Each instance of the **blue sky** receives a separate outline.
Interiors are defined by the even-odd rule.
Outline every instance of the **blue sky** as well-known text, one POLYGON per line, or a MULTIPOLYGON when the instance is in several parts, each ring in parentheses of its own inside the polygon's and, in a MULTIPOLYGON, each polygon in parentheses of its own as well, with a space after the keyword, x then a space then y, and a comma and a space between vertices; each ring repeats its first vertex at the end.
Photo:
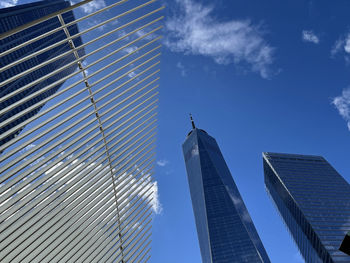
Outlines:
MULTIPOLYGON (((346 0, 330 1, 308 1, 210 0, 170 0, 160 2, 166 5, 162 48, 157 159, 156 176, 160 206, 154 219, 151 262, 168 263, 196 263, 201 261, 181 146, 191 128, 188 113, 192 113, 197 125, 216 138, 268 254, 272 262, 303 262, 296 247, 273 204, 266 193, 263 182, 262 151, 323 155, 348 182, 350 178, 349 156, 350 150, 350 24, 349 16, 350 2, 346 0)), ((87 8, 78 10, 78 17, 109 4, 115 1, 97 0, 87 8)), ((0 2, 0 7, 16 4, 21 4, 34 1, 12 0, 0 2)))
POLYGON ((350 22, 349 17, 350 3, 346 1, 331 2, 327 1, 260 1, 256 0, 240 1, 208 1, 189 0, 167 2, 166 16, 165 45, 163 51, 162 64, 159 131, 158 144, 158 159, 165 161, 158 166, 157 172, 160 200, 164 211, 154 219, 152 262, 185 263, 201 262, 181 145, 191 127, 187 113, 192 113, 198 127, 205 129, 209 134, 216 138, 269 256, 272 262, 303 262, 292 239, 264 188, 261 152, 266 151, 322 155, 349 181, 350 177, 349 156, 350 135, 347 122, 349 122, 350 84, 350 22))

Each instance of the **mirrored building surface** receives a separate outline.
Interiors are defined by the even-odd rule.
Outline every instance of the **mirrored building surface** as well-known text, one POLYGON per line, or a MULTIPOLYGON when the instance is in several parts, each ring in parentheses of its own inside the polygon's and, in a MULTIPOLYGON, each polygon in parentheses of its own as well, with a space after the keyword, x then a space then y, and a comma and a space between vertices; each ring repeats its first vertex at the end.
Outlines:
MULTIPOLYGON (((0 83, 5 84, 1 86, 0 95, 1 98, 13 92, 18 91, 16 95, 0 103, 0 111, 11 105, 17 105, 0 116, 0 122, 11 120, 7 124, 0 128, 0 134, 8 133, 6 137, 0 140, 0 146, 16 137, 25 126, 24 122, 39 112, 41 108, 45 105, 45 99, 52 95, 63 85, 64 81, 59 81, 75 71, 78 67, 73 53, 64 55, 71 50, 66 34, 63 29, 47 36, 39 39, 28 45, 21 47, 21 45, 42 35, 62 26, 57 16, 22 31, 0 40, 0 54, 15 47, 20 47, 13 52, 1 57, 0 62, 0 68, 9 67, 0 71, 0 83), (39 91, 54 83, 58 83, 45 91, 35 95, 39 91), (63 40, 65 42, 52 48, 50 46, 63 40), (35 52, 46 49, 46 51, 36 56, 35 52), (34 107, 39 101, 43 101, 43 103, 34 107), (70 66, 63 68, 62 67, 72 62, 70 66), (60 59, 53 59, 59 55, 60 59), (18 129, 13 129, 16 125, 18 129)), ((0 9, 0 34, 1 34, 61 10, 70 6, 70 2, 62 0, 55 0, 53 1, 42 1, 0 9)), ((62 14, 63 21, 67 24, 75 20, 73 10, 62 14)), ((77 24, 73 24, 68 29, 70 35, 74 35, 79 33, 77 24)), ((82 40, 80 36, 73 40, 76 47, 82 45, 82 40)), ((78 50, 80 57, 85 54, 84 49, 78 50)))
POLYGON ((186 166, 193 208, 202 258, 202 262, 207 263, 260 262, 270 262, 268 257, 240 194, 235 184, 215 139, 202 130, 194 127, 183 144, 183 150, 186 166))
POLYGON ((350 228, 350 186, 338 172, 321 156, 296 155, 292 154, 268 153, 263 153, 263 160, 266 189, 276 205, 283 219, 294 239, 300 251, 306 262, 350 262, 350 257, 338 250, 345 235, 350 228))

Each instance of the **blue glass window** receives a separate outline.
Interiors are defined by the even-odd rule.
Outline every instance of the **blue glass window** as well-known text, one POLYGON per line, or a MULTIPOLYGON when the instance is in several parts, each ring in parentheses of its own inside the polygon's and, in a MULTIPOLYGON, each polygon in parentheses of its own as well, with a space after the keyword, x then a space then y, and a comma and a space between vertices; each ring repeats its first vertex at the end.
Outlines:
POLYGON ((327 263, 338 262, 350 262, 350 258, 338 250, 341 243, 345 235, 350 229, 350 186, 338 172, 321 156, 294 155, 290 154, 268 153, 263 153, 264 174, 265 182, 268 193, 276 204, 281 215, 299 248, 306 262, 323 262, 327 263))

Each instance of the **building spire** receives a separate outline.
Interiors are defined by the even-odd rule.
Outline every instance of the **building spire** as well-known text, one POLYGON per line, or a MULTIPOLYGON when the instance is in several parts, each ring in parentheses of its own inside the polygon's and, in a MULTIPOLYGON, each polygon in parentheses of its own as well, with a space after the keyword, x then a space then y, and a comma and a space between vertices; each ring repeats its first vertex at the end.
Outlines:
POLYGON ((193 130, 194 129, 196 128, 195 125, 194 121, 193 120, 191 112, 190 114, 190 118, 193 130))

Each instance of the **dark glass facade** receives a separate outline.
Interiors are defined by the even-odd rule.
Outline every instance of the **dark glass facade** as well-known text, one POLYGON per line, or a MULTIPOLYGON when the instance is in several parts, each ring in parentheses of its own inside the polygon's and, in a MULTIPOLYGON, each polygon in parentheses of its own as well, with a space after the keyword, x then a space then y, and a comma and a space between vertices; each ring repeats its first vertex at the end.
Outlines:
POLYGON ((193 208, 202 258, 202 262, 206 263, 263 262, 270 262, 270 261, 254 226, 251 218, 245 206, 215 139, 208 135, 205 131, 195 128, 188 136, 183 145, 183 150, 186 166, 193 208))
MULTIPOLYGON (((16 75, 22 74, 21 77, 1 87, 0 92, 0 98, 42 77, 75 60, 74 54, 71 53, 28 74, 22 73, 27 70, 61 54, 70 50, 68 42, 60 45, 8 69, 0 73, 0 83, 16 75)), ((70 6, 69 1, 57 0, 51 1, 43 1, 1 9, 0 10, 0 33, 3 33, 30 22, 70 6)), ((53 18, 22 31, 0 40, 0 53, 9 49, 61 26, 57 17, 53 18)), ((57 32, 23 47, 7 55, 0 58, 0 68, 9 64, 66 38, 65 31, 61 30, 57 32)), ((72 73, 76 70, 77 65, 75 64, 32 86, 12 97, 0 103, 1 110, 42 89, 47 86, 72 73)), ((0 123, 14 116, 22 111, 43 100, 53 94, 64 84, 60 83, 44 92, 22 103, 6 113, 0 116, 0 123)), ((0 135, 25 121, 39 112, 44 105, 43 104, 36 107, 25 114, 16 118, 7 125, 0 128, 0 135)), ((17 136, 24 127, 11 133, 0 141, 0 146, 17 136)), ((72 11, 62 14, 65 23, 69 23, 75 19, 72 11)), ((78 34, 78 29, 77 24, 68 28, 71 35, 78 34)), ((79 46, 83 43, 79 36, 74 41, 75 46, 79 46)), ((80 56, 84 55, 84 49, 80 49, 78 52, 80 56)))
POLYGON ((350 186, 338 172, 321 156, 314 156, 287 154, 271 153, 263 153, 264 174, 266 189, 276 205, 282 217, 306 262, 323 262, 327 263, 336 262, 350 262, 350 257, 338 250, 342 241, 350 228, 350 186))

